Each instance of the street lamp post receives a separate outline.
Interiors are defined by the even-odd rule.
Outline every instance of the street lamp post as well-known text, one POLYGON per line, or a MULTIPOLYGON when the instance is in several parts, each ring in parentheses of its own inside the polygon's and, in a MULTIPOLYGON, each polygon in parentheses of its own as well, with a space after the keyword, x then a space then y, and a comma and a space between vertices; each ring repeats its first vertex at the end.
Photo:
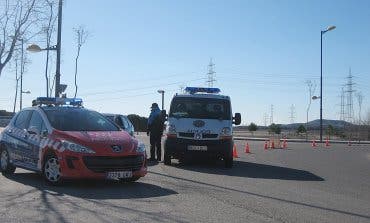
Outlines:
POLYGON ((22 110, 23 94, 23 82, 24 66, 24 42, 23 38, 19 40, 21 41, 21 60, 20 81, 20 110, 22 110))
POLYGON ((162 110, 164 110, 164 95, 165 91, 163 90, 158 90, 158 94, 159 92, 162 96, 162 110))
POLYGON ((57 44, 54 46, 42 49, 41 47, 35 44, 31 44, 31 45, 27 47, 27 50, 31 52, 39 52, 45 50, 56 50, 57 54, 56 63, 55 85, 55 97, 59 97, 61 92, 60 79, 61 73, 60 75, 60 70, 61 50, 61 38, 62 18, 62 6, 63 0, 59 0, 58 13, 58 21, 57 44))
POLYGON ((321 64, 320 71, 320 142, 322 142, 323 129, 322 108, 322 96, 323 98, 322 91, 322 85, 323 87, 322 80, 322 44, 323 34, 336 28, 336 26, 330 26, 325 30, 321 31, 321 61, 320 66, 321 64))

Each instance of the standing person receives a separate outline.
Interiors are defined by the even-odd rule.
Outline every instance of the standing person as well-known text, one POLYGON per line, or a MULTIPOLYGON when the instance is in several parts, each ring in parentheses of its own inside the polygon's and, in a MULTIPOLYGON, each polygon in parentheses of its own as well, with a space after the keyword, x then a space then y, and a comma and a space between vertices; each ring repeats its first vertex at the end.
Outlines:
POLYGON ((153 161, 155 160, 155 156, 156 154, 156 159, 157 161, 161 161, 161 139, 163 132, 163 128, 164 124, 162 116, 162 113, 157 103, 153 103, 151 107, 151 111, 150 115, 148 119, 147 131, 147 135, 150 135, 150 158, 149 160, 153 161))

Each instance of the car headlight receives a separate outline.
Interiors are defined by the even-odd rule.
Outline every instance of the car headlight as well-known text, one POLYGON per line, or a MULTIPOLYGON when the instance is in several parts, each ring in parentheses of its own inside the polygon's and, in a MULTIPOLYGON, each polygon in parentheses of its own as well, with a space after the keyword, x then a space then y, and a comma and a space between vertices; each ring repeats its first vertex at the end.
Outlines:
POLYGON ((167 128, 167 133, 170 134, 176 134, 176 129, 175 125, 168 125, 167 128))
POLYGON ((143 143, 139 143, 137 147, 136 151, 140 153, 144 153, 146 151, 145 146, 145 144, 143 143))
POLYGON ((221 132, 221 135, 224 136, 230 136, 231 134, 231 129, 228 127, 224 127, 221 132))
POLYGON ((70 142, 65 140, 63 140, 62 143, 63 147, 68 150, 73 152, 80 153, 94 153, 96 152, 90 149, 75 143, 70 142))

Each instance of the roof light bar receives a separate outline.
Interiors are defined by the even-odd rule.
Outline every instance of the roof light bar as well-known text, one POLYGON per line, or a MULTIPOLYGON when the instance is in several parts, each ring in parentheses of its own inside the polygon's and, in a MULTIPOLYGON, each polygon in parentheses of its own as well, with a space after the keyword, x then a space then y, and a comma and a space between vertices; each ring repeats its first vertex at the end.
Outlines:
POLYGON ((63 98, 45 97, 38 97, 35 102, 36 105, 53 105, 57 106, 61 105, 78 106, 82 106, 82 104, 83 102, 81 98, 63 98))
POLYGON ((188 92, 190 94, 201 93, 216 94, 221 92, 222 91, 218 88, 210 88, 194 87, 186 87, 185 90, 185 92, 188 92))

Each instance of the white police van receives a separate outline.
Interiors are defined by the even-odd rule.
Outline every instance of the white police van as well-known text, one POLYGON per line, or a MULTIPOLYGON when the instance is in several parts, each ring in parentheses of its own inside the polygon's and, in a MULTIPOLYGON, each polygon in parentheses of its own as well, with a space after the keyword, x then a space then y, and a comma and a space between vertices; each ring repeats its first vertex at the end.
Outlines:
POLYGON ((233 124, 239 125, 241 121, 241 114, 236 112, 234 118, 232 115, 231 101, 229 96, 220 95, 220 89, 216 88, 209 88, 187 87, 184 94, 176 94, 172 100, 167 120, 166 135, 164 153, 164 165, 171 165, 171 158, 179 159, 199 157, 208 157, 210 156, 223 159, 227 168, 231 168, 233 164, 233 155, 232 151, 234 143, 233 140, 233 124))

